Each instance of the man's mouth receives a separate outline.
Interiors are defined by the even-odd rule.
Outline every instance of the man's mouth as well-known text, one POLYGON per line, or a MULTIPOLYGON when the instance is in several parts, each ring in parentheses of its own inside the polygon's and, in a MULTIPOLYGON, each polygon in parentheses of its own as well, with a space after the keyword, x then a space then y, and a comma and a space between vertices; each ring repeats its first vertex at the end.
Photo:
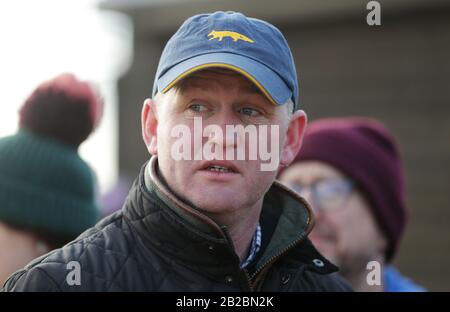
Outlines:
POLYGON ((206 168, 206 170, 216 172, 234 173, 236 172, 230 168, 224 166, 216 165, 211 165, 206 168))
POLYGON ((215 160, 217 161, 212 161, 206 162, 201 166, 201 170, 208 171, 216 173, 240 173, 235 165, 228 161, 221 161, 215 160))

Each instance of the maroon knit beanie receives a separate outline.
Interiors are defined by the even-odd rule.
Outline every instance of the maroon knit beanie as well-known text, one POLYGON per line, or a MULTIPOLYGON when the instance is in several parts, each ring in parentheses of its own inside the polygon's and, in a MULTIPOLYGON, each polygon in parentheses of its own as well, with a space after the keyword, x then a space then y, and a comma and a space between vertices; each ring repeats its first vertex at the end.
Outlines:
POLYGON ((88 82, 78 80, 73 74, 65 73, 58 76, 39 85, 26 100, 20 110, 20 115, 19 126, 41 136, 54 139, 62 143, 77 148, 90 134, 98 124, 102 116, 103 110, 103 103, 94 89, 88 82))
POLYGON ((348 118, 328 118, 315 121, 310 124, 306 131, 302 148, 293 163, 308 160, 318 160, 332 165, 354 180, 360 189, 366 196, 369 201, 371 210, 388 241, 388 247, 386 253, 387 262, 391 261, 397 248, 406 224, 406 213, 404 189, 404 178, 400 156, 394 138, 381 123, 373 119, 358 117, 348 118))

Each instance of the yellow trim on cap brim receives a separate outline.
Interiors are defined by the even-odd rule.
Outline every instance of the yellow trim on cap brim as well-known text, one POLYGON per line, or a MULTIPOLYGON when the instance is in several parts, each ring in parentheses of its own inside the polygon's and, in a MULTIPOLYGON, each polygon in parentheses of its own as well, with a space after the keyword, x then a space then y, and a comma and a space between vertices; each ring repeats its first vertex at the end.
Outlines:
POLYGON ((273 104, 278 105, 277 103, 267 91, 254 77, 245 71, 238 67, 232 65, 221 63, 207 63, 209 64, 204 64, 196 66, 182 73, 160 92, 164 93, 163 94, 170 90, 175 84, 183 78, 192 73, 199 70, 206 68, 215 67, 219 67, 231 69, 238 72, 247 78, 259 88, 263 93, 273 104))

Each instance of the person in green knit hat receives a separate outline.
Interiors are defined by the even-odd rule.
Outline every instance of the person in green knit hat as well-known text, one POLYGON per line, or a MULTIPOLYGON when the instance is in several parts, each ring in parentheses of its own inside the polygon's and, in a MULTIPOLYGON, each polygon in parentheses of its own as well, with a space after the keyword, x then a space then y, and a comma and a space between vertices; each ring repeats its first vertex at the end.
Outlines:
POLYGON ((78 153, 78 147, 98 125, 102 115, 103 103, 91 85, 77 79, 73 74, 62 74, 38 86, 26 100, 20 110, 19 129, 16 134, 0 139, 0 286, 15 271, 33 259, 74 239, 82 232, 95 224, 99 216, 99 210, 96 200, 95 175, 86 162, 81 159, 78 153))

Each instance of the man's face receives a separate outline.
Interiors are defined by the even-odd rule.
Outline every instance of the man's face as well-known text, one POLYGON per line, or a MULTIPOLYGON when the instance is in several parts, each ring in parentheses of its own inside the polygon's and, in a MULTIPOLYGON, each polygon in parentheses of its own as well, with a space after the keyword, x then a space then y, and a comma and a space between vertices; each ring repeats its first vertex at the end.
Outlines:
POLYGON ((342 173, 333 167, 322 162, 314 161, 306 161, 296 164, 283 172, 279 179, 284 183, 298 189, 300 194, 312 205, 316 218, 316 224, 309 237, 321 253, 339 266, 344 273, 349 270, 355 269, 359 270, 361 266, 365 267, 369 261, 378 259, 379 254, 384 252, 386 242, 370 210, 368 201, 359 190, 346 184, 348 180, 342 173), (309 186, 316 185, 315 194, 309 186))
MULTIPOLYGON (((157 119, 156 141, 159 169, 171 189, 180 197, 192 203, 201 209, 212 214, 235 212, 242 208, 253 206, 259 203, 275 179, 276 171, 261 171, 261 161, 259 157, 255 160, 249 160, 249 152, 244 160, 229 160, 225 157, 227 149, 236 149, 237 137, 233 142, 226 132, 226 125, 258 126, 263 125, 279 125, 278 148, 276 152, 280 155, 283 149, 289 122, 289 115, 286 106, 274 105, 263 95, 244 77, 231 71, 217 69, 197 72, 184 79, 177 88, 173 88, 158 100, 155 107, 157 119), (192 159, 188 160, 173 160, 173 145, 181 139, 172 135, 172 128, 182 125, 191 132, 190 145, 192 159), (201 139, 201 146, 195 146, 194 141, 195 132, 194 127, 195 119, 202 121, 202 131, 210 125, 216 125, 222 129, 223 137, 212 135, 201 139), (212 149, 223 149, 224 160, 194 160, 194 155, 202 155, 202 148, 206 145, 212 149)), ((248 152, 251 144, 247 138, 244 151, 248 152)), ((268 134, 269 146, 274 143, 268 134)))

